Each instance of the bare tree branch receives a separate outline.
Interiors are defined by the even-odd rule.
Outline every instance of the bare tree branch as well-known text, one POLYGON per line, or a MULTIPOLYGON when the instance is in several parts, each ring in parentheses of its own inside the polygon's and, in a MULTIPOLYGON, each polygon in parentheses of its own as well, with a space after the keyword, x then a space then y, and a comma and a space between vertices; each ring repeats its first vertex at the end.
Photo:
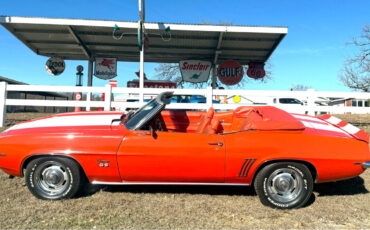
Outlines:
POLYGON ((370 25, 365 25, 362 29, 362 35, 358 38, 354 38, 351 44, 360 48, 359 53, 354 57, 349 59, 345 61, 343 69, 339 76, 340 80, 348 87, 352 89, 366 92, 370 92, 370 25))

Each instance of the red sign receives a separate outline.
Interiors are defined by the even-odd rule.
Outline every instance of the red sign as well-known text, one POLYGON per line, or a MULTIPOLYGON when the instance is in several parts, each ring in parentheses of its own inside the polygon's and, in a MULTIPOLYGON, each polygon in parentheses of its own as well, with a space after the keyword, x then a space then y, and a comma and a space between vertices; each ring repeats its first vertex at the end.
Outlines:
MULTIPOLYGON (((167 81, 158 81, 146 80, 148 81, 144 81, 144 87, 147 88, 176 88, 177 86, 177 84, 173 82, 167 81)), ((138 80, 134 80, 132 81, 128 81, 127 83, 127 87, 132 88, 139 88, 139 82, 138 80)))
POLYGON ((247 75, 251 78, 257 79, 262 78, 264 77, 266 73, 265 74, 264 65, 266 65, 262 62, 249 62, 248 65, 247 75))
POLYGON ((111 85, 113 87, 117 87, 117 80, 109 80, 109 85, 111 85))
POLYGON ((225 61, 218 67, 217 72, 218 77, 221 82, 226 85, 234 85, 240 82, 243 77, 244 71, 243 73, 243 68, 238 62, 231 60, 227 60, 229 61, 225 61))
MULTIPOLYGON (((80 92, 76 92, 75 99, 77 101, 81 101, 82 97, 82 93, 80 92)), ((81 110, 81 108, 79 107, 75 107, 75 112, 80 112, 81 110)))

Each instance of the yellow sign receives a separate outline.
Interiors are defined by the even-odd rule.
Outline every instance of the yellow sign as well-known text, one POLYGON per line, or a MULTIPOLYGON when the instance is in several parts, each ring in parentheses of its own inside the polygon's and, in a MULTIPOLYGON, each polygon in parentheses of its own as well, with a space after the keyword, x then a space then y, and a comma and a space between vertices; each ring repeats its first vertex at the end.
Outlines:
POLYGON ((233 97, 233 101, 236 103, 239 103, 241 101, 241 97, 238 95, 237 95, 233 97))

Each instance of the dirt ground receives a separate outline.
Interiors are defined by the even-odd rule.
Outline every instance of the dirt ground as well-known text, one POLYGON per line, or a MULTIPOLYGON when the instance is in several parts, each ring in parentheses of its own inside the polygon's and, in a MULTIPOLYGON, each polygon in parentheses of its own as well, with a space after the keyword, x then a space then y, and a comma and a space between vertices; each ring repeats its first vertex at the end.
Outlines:
MULTIPOLYGON (((28 191, 23 178, 8 179, 6 173, 0 172, 0 229, 41 229, 105 229, 114 228, 137 229, 242 229, 342 229, 370 229, 370 170, 368 170, 359 177, 343 181, 315 185, 314 195, 306 207, 295 210, 277 210, 265 207, 260 203, 252 188, 232 187, 213 187, 159 186, 107 186, 99 187, 89 186, 86 190, 86 194, 74 199, 59 201, 44 201, 36 199, 28 191)), ((370 132, 370 115, 344 115, 339 117, 370 132)), ((46 114, 8 114, 7 124, 13 124, 22 120, 34 118, 46 114)))

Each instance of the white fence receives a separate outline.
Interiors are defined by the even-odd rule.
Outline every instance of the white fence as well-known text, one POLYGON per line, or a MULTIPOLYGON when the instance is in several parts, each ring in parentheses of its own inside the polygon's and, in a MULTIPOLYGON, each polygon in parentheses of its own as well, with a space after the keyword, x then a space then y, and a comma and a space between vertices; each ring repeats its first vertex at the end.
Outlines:
POLYGON ((290 112, 311 114, 312 115, 320 113, 370 113, 370 107, 355 107, 319 106, 315 104, 315 98, 323 97, 338 98, 360 98, 366 100, 370 100, 370 93, 342 92, 327 92, 305 91, 274 91, 252 90, 214 90, 209 87, 205 89, 160 89, 146 88, 142 89, 136 88, 125 88, 121 87, 113 88, 109 85, 102 87, 81 87, 59 86, 23 85, 9 85, 5 82, 0 82, 0 125, 4 127, 6 116, 6 106, 36 106, 59 107, 85 107, 88 111, 93 107, 103 107, 105 111, 109 111, 112 107, 129 108, 136 108, 143 105, 143 98, 152 95, 156 95, 165 91, 174 91, 174 95, 202 95, 206 97, 206 103, 172 103, 166 108, 177 109, 207 109, 212 106, 216 109, 223 110, 235 109, 240 106, 252 104, 240 103, 229 104, 219 103, 212 103, 216 96, 220 96, 221 102, 225 96, 229 98, 236 95, 242 96, 246 98, 251 97, 280 97, 305 99, 306 105, 287 105, 280 104, 275 106, 290 112), (24 92, 67 92, 74 93, 79 92, 88 94, 85 101, 40 100, 28 99, 7 99, 7 93, 11 91, 24 92), (111 94, 124 94, 131 95, 135 94, 139 96, 141 102, 130 102, 112 101, 111 94), (91 101, 91 93, 105 93, 105 101, 91 101))

